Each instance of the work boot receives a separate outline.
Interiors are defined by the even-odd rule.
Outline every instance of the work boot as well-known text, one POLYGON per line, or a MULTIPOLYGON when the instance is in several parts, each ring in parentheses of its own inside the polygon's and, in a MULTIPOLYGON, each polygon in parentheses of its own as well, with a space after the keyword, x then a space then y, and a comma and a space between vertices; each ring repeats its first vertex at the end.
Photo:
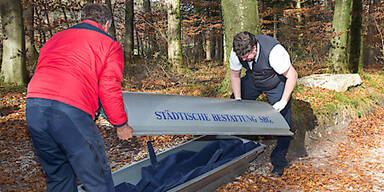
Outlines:
POLYGON ((284 167, 280 167, 276 166, 276 168, 275 166, 271 172, 271 175, 277 177, 281 177, 283 175, 284 171, 284 167))

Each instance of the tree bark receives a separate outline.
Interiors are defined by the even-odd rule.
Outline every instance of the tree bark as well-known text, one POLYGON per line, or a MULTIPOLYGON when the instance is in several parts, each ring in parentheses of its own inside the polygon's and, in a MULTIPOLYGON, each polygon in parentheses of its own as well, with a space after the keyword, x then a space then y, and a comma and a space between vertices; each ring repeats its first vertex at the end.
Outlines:
POLYGON ((23 12, 23 16, 25 27, 25 46, 26 56, 25 54, 26 60, 26 65, 29 65, 34 66, 35 63, 38 57, 38 54, 35 46, 34 37, 34 27, 33 29, 34 21, 34 9, 33 4, 34 0, 29 0, 26 8, 23 12))
POLYGON ((364 57, 365 59, 364 52, 364 46, 365 44, 364 39, 364 35, 362 32, 361 35, 360 42, 361 40, 360 47, 360 54, 358 66, 358 73, 361 74, 365 71, 363 71, 364 65, 364 57))
POLYGON ((108 35, 109 34, 114 38, 116 38, 116 31, 114 21, 113 14, 114 16, 113 11, 111 0, 106 0, 106 4, 107 6, 110 10, 112 14, 112 21, 111 26, 108 31, 108 35))
POLYGON ((207 61, 211 61, 212 59, 212 47, 214 43, 212 40, 213 40, 213 34, 211 33, 214 33, 210 30, 208 30, 206 34, 206 59, 207 61))
POLYGON ((126 67, 127 68, 132 61, 134 50, 134 13, 133 9, 134 7, 133 0, 126 0, 125 15, 125 30, 124 47, 124 51, 126 67))
POLYGON ((380 54, 378 49, 374 47, 373 42, 377 41, 379 35, 376 27, 375 24, 374 18, 370 15, 374 13, 375 6, 379 6, 378 5, 380 1, 378 0, 369 0, 368 9, 368 18, 365 19, 365 23, 367 24, 367 34, 365 37, 365 42, 368 42, 364 44, 364 65, 368 65, 376 62, 376 57, 379 53, 380 54))
POLYGON ((173 70, 179 73, 183 73, 182 55, 181 46, 181 29, 180 4, 180 0, 169 0, 167 5, 168 27, 168 31, 167 29, 168 35, 168 61, 172 66, 173 70))
POLYGON ((3 0, 0 6, 5 39, 4 38, 3 45, 3 50, 1 71, 0 75, 1 79, 5 84, 12 85, 25 85, 25 41, 23 24, 22 13, 22 8, 20 0, 3 0))
POLYGON ((193 36, 194 43, 193 52, 193 56, 192 63, 196 63, 200 62, 205 59, 204 58, 202 55, 204 54, 204 49, 203 45, 204 41, 202 34, 203 33, 200 33, 193 36))
POLYGON ((254 34, 261 34, 261 31, 259 23, 258 2, 254 0, 239 0, 235 1, 231 0, 222 0, 222 5, 224 25, 224 57, 225 65, 228 70, 226 76, 221 85, 220 92, 225 93, 231 90, 229 75, 230 70, 229 65, 229 59, 232 48, 233 37, 238 33, 242 31, 248 31, 254 34))
POLYGON ((359 72, 359 66, 361 45, 361 41, 362 33, 361 35, 362 27, 362 13, 363 9, 362 4, 362 0, 353 0, 352 13, 352 17, 350 33, 350 41, 349 62, 349 71, 355 73, 359 72))
POLYGON ((334 72, 338 73, 342 73, 349 72, 348 68, 347 59, 347 51, 346 49, 347 45, 348 29, 350 25, 351 0, 336 0, 334 14, 332 23, 334 31, 334 35, 331 40, 331 44, 332 46, 329 53, 329 58, 331 66, 334 72))
POLYGON ((217 34, 215 40, 216 40, 215 47, 215 61, 216 61, 220 64, 222 64, 223 60, 223 35, 224 34, 221 33, 217 34))

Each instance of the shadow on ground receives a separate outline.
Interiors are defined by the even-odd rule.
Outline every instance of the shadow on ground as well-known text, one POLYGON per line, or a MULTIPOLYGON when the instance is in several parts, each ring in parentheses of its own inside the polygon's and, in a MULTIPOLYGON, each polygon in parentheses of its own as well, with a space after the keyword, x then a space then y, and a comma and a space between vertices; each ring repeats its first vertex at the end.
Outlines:
MULTIPOLYGON (((287 157, 290 163, 291 162, 301 157, 304 157, 308 155, 306 146, 308 145, 308 141, 306 141, 307 137, 307 133, 315 129, 317 125, 317 119, 311 107, 310 103, 300 100, 292 99, 292 121, 291 130, 294 134, 292 138, 287 157)), ((277 136, 260 136, 250 135, 242 136, 238 136, 246 139, 256 141, 266 145, 265 153, 269 156, 276 144, 277 136)))
POLYGON ((288 154, 288 159, 291 161, 296 159, 300 157, 304 157, 308 155, 306 148, 308 141, 306 141, 308 132, 313 131, 318 124, 317 119, 311 107, 310 103, 300 100, 294 99, 292 105, 292 121, 291 130, 294 134, 291 143, 288 154))

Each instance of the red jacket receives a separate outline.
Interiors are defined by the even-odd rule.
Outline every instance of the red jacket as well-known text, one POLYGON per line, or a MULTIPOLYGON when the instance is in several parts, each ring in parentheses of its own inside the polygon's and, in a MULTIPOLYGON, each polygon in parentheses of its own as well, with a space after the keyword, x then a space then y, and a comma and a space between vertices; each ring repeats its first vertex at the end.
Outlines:
POLYGON ((124 64, 123 50, 119 43, 103 31, 102 27, 94 21, 88 20, 84 20, 79 24, 58 33, 51 37, 40 50, 38 62, 35 72, 28 86, 27 94, 27 98, 41 98, 59 101, 77 108, 89 114, 94 117, 95 113, 98 108, 98 99, 100 98, 101 103, 110 122, 114 125, 122 125, 127 122, 127 117, 124 109, 121 86, 124 64))

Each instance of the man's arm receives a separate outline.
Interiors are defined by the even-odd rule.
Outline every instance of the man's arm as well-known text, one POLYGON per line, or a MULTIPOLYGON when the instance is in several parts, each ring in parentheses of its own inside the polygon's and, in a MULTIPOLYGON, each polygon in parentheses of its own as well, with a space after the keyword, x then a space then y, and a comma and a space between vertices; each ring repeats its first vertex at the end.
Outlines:
POLYGON ((231 68, 230 73, 230 77, 232 90, 234 94, 234 98, 237 99, 241 99, 241 80, 240 78, 241 70, 232 70, 231 68))
POLYGON ((269 57, 270 64, 273 69, 279 74, 283 75, 287 78, 285 86, 281 100, 274 104, 273 106, 276 110, 280 111, 284 109, 291 96, 291 95, 296 84, 297 78, 297 73, 295 69, 293 67, 291 63, 289 54, 286 50, 282 45, 278 44, 271 51, 269 57))
POLYGON ((296 71, 293 67, 292 64, 285 73, 282 74, 287 78, 285 85, 285 86, 282 97, 280 100, 273 105, 273 108, 280 112, 281 111, 285 108, 290 98, 296 84, 297 78, 298 76, 296 71))
POLYGON ((241 70, 242 66, 236 54, 233 50, 231 50, 230 57, 230 77, 232 90, 234 95, 234 99, 241 99, 241 78, 240 80, 241 70))
POLYGON ((120 139, 125 140, 132 137, 132 129, 127 123, 127 117, 126 113, 124 109, 124 104, 122 96, 121 83, 123 75, 124 62, 123 51, 121 47, 117 42, 111 48, 108 56, 104 66, 100 71, 99 84, 99 95, 100 101, 104 108, 104 110, 111 124, 115 126, 117 130, 117 134, 120 139))
POLYGON ((297 72, 296 71, 292 65, 291 65, 286 72, 283 73, 283 75, 287 78, 283 94, 281 99, 283 99, 288 102, 290 98, 296 84, 296 83, 298 76, 297 72))

